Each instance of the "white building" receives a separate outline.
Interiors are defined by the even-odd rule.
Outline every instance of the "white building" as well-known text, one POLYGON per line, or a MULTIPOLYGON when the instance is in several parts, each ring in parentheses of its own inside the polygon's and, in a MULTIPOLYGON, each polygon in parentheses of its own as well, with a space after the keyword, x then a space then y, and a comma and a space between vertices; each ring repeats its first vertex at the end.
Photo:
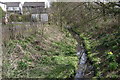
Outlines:
POLYGON ((6 12, 6 4, 4 2, 0 2, 0 6, 4 12, 5 10, 6 12))

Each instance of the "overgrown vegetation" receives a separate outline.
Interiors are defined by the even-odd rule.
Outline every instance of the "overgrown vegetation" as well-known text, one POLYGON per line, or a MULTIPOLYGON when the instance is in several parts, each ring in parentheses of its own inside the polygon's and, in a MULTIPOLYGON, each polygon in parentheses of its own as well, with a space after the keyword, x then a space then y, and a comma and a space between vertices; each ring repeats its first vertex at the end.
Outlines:
POLYGON ((0 6, 0 19, 2 19, 2 10, 0 6))
MULTIPOLYGON (((73 78, 76 70, 77 70, 77 65, 78 59, 75 53, 76 53, 76 45, 79 44, 81 45, 84 44, 84 49, 86 49, 88 60, 91 61, 91 64, 94 68, 94 74, 93 78, 97 79, 98 78, 119 78, 120 76, 120 22, 120 7, 119 2, 113 2, 105 3, 101 2, 89 3, 82 2, 66 3, 60 2, 54 3, 54 1, 51 5, 49 16, 50 16, 49 25, 40 25, 35 34, 32 35, 27 37, 22 37, 14 39, 12 39, 8 42, 6 43, 3 58, 3 77, 6 78, 52 78, 50 79, 57 78, 73 78), (76 36, 76 34, 78 35, 80 36, 76 36)), ((29 21, 28 19, 24 17, 24 15, 19 19, 24 21, 24 19, 29 21)), ((14 15, 12 17, 17 17, 18 19, 18 15, 14 15)), ((12 18, 12 22, 13 21, 17 20, 12 18)), ((7 24, 10 25, 12 24, 7 24)))
POLYGON ((85 47, 88 53, 88 56, 89 58, 92 62, 95 69, 95 75, 92 77, 99 78, 119 78, 120 74, 120 52, 119 48, 120 40, 120 23, 119 25, 120 15, 119 13, 120 9, 119 2, 111 2, 105 3, 101 2, 91 3, 77 3, 79 2, 73 3, 67 3, 59 2, 57 3, 53 3, 51 8, 53 12, 51 12, 51 19, 54 19, 56 23, 58 22, 60 27, 66 27, 70 33, 73 31, 82 38, 81 41, 73 36, 73 38, 75 38, 79 45, 80 44, 85 43, 85 47), (63 26, 60 26, 61 25, 63 26))
POLYGON ((41 30, 37 31, 39 32, 28 37, 22 38, 15 40, 11 40, 8 42, 7 43, 5 52, 3 58, 3 78, 44 78, 48 79, 59 78, 73 78, 74 76, 75 71, 77 67, 77 58, 75 55, 75 43, 74 39, 71 38, 69 34, 69 40, 65 37, 66 35, 60 31, 57 27, 52 27, 44 25, 45 30, 42 38, 40 37, 41 33, 41 30), (61 39, 57 40, 60 36, 63 40, 61 42, 61 39), (54 32, 55 33, 47 34, 52 31, 54 31, 54 32), (58 35, 61 34, 63 34, 62 35, 58 35), (57 30, 55 31, 53 30, 57 30), (59 31, 57 31, 58 29, 59 31), (63 35, 63 37, 61 36, 63 35), (66 39, 63 39, 64 38, 66 39))
POLYGON ((18 22, 30 22, 31 20, 31 15, 27 15, 23 14, 24 15, 18 14, 11 14, 9 18, 9 21, 18 22))
MULTIPOLYGON (((119 37, 120 31, 119 33, 120 27, 119 25, 114 25, 112 26, 113 25, 109 26, 105 31, 100 31, 102 33, 99 33, 99 30, 101 28, 99 28, 95 30, 86 34, 85 32, 82 36, 84 38, 88 52, 88 57, 89 55, 90 60, 92 60, 96 69, 96 75, 94 76, 98 77, 102 77, 105 78, 103 77, 112 78, 118 78, 120 76, 119 74, 120 70, 119 72, 120 68, 119 70, 120 65, 118 64, 120 64, 119 61, 120 52, 119 47, 120 39, 119 41, 120 35, 119 37)), ((112 18, 110 21, 112 22, 112 18)))
POLYGON ((2 17, 4 17, 5 16, 5 12, 3 11, 1 7, 0 8, 0 19, 2 22, 2 17))

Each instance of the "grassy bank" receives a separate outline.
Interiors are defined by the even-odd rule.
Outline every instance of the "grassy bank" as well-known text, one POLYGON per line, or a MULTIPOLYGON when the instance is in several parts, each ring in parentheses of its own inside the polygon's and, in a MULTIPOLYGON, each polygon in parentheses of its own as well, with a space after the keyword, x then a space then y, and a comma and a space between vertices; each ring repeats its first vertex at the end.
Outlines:
POLYGON ((40 29, 36 35, 34 35, 34 34, 30 36, 25 38, 21 38, 16 40, 11 40, 8 42, 7 43, 5 52, 3 56, 4 56, 3 65, 3 77, 6 78, 44 78, 70 78, 74 76, 75 71, 77 67, 77 58, 75 54, 75 41, 71 38, 70 34, 68 37, 57 28, 54 25, 53 27, 47 26, 45 24, 44 30, 44 34, 41 35, 41 31, 40 29), (52 34, 49 34, 50 33, 52 34))
MULTIPOLYGON (((119 47, 120 39, 120 26, 116 24, 112 23, 114 25, 111 25, 108 27, 103 31, 100 30, 103 29, 99 27, 90 32, 81 34, 81 37, 83 37, 85 41, 86 47, 88 51, 88 56, 93 63, 93 65, 95 68, 95 78, 119 78, 120 76, 120 51, 119 47)), ((111 20, 107 20, 111 22, 112 22, 112 18, 111 20)))

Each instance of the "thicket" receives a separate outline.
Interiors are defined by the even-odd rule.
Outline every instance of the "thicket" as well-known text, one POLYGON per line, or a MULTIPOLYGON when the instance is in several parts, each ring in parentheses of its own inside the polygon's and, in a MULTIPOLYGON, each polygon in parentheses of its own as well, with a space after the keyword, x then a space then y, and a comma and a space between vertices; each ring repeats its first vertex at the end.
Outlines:
MULTIPOLYGON (((87 50, 89 59, 93 62, 93 65, 95 69, 95 73, 94 77, 101 78, 119 78, 120 74, 120 46, 119 48, 120 40, 120 2, 110 2, 106 3, 100 2, 90 3, 80 2, 72 3, 59 2, 55 3, 52 3, 51 10, 51 15, 50 13, 51 19, 51 23, 55 24, 62 28, 66 28, 69 30, 76 32, 76 34, 79 34, 79 37, 83 38, 80 42, 80 44, 85 43, 85 46, 87 50)), ((74 39, 74 36, 73 37, 74 39)))
POLYGON ((31 15, 27 15, 23 14, 22 15, 18 14, 11 14, 9 18, 9 23, 10 21, 17 22, 30 22, 31 20, 31 15))

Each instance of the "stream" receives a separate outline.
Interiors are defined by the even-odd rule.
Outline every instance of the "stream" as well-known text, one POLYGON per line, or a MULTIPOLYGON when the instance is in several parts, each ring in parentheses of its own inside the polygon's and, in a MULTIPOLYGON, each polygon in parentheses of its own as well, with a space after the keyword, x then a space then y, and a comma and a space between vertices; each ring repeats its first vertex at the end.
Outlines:
POLYGON ((81 35, 72 28, 75 28, 69 25, 68 25, 65 27, 77 42, 78 43, 77 48, 77 54, 76 54, 78 57, 78 68, 76 72, 76 74, 74 78, 74 80, 90 80, 90 77, 91 79, 94 75, 94 69, 89 59, 88 58, 87 52, 85 46, 84 39, 81 37, 79 36, 81 35))
POLYGON ((92 77, 94 73, 92 65, 88 62, 87 58, 87 54, 83 48, 81 51, 77 52, 77 54, 75 55, 77 55, 79 60, 78 63, 78 70, 76 71, 75 80, 90 80, 88 79, 92 77))

